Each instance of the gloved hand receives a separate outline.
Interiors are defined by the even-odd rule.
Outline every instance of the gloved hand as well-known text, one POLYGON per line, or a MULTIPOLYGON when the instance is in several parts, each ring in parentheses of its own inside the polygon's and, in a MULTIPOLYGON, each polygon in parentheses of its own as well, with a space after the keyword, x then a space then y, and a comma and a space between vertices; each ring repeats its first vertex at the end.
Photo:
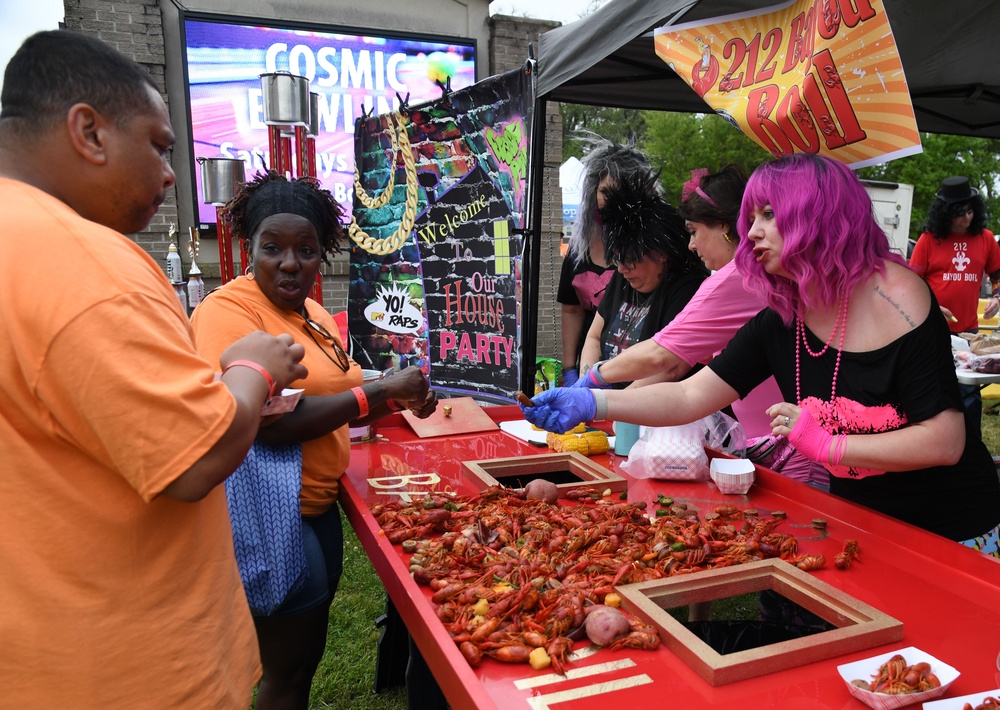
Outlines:
POLYGON ((573 387, 579 378, 578 371, 576 368, 571 368, 563 371, 563 381, 562 386, 567 387, 573 387))
POLYGON ((532 398, 534 406, 530 407, 519 405, 527 421, 545 430, 557 433, 565 433, 581 423, 589 421, 596 415, 596 404, 594 396, 589 390, 581 388, 555 388, 541 393, 532 398))
POLYGON ((599 371, 600 361, 591 367, 584 376, 579 378, 572 387, 594 389, 610 389, 611 385, 601 375, 599 371))

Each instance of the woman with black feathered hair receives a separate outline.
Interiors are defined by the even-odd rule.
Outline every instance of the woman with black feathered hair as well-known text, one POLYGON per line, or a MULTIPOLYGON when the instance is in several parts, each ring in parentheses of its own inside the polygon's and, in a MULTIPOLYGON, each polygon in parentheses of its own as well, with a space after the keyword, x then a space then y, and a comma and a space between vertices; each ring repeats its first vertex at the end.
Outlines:
MULTIPOLYGON (((606 188, 604 206, 600 211, 603 250, 606 261, 618 269, 611 281, 588 333, 581 358, 582 369, 588 368, 596 362, 612 358, 632 345, 650 337, 673 319, 690 300, 709 273, 700 259, 687 248, 689 239, 683 218, 660 194, 657 173, 636 172, 620 179, 617 183, 606 188)), ((615 386, 626 387, 627 382, 615 386)))

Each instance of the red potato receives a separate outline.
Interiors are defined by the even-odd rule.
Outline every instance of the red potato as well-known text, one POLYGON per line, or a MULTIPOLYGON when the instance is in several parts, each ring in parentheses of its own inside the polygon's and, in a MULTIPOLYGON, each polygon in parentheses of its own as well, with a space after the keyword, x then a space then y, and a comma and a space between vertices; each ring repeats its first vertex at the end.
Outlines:
POLYGON ((550 504, 554 504, 558 501, 559 493, 556 484, 543 479, 534 479, 525 486, 525 492, 527 500, 541 500, 550 504))
POLYGON ((586 633, 591 642, 599 646, 608 646, 617 639, 628 634, 630 630, 630 625, 627 617, 617 609, 609 607, 601 607, 588 614, 585 624, 586 633))

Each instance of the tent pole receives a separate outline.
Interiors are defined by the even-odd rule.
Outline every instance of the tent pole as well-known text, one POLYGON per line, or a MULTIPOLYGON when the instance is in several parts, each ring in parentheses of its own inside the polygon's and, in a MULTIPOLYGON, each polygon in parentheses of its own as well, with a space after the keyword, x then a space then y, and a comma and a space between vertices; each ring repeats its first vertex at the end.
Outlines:
POLYGON ((528 226, 525 237, 522 282, 524 288, 522 304, 522 365, 520 373, 520 390, 530 396, 534 394, 535 364, 537 347, 539 272, 542 226, 542 197, 545 160, 545 137, 547 101, 543 98, 535 101, 532 118, 531 153, 529 180, 528 226))

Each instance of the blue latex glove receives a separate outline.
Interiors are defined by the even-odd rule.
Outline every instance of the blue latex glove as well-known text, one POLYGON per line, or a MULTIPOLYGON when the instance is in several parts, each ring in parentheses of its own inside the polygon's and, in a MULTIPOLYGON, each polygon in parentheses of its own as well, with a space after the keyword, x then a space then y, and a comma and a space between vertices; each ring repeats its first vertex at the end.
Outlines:
POLYGON ((526 420, 538 427, 556 433, 565 433, 581 423, 589 421, 596 415, 596 404, 593 393, 583 388, 555 388, 536 395, 532 400, 535 406, 531 407, 520 406, 526 420))
POLYGON ((562 386, 567 387, 573 387, 579 378, 577 368, 572 368, 563 371, 563 382, 562 386))
POLYGON ((600 389, 610 389, 611 385, 600 375, 599 368, 599 362, 589 369, 585 375, 579 378, 573 386, 577 388, 600 389))

